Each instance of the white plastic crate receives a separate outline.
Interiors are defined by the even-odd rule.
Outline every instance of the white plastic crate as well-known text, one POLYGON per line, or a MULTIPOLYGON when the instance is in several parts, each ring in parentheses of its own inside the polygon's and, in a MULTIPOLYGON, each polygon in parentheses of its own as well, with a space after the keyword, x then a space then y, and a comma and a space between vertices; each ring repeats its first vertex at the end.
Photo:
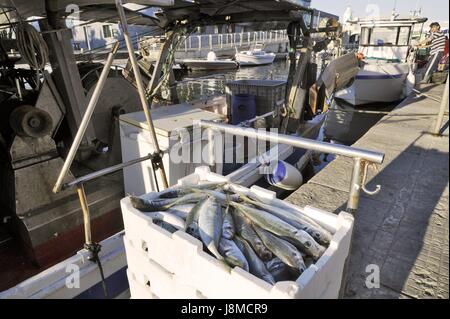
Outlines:
POLYGON ((182 282, 176 279, 176 275, 170 272, 154 261, 149 258, 145 251, 138 247, 134 247, 134 243, 126 237, 124 237, 125 248, 127 252, 128 274, 129 278, 131 276, 137 286, 142 287, 152 294, 153 297, 161 298, 182 299, 198 299, 205 298, 198 290, 192 287, 182 284, 182 282))
MULTIPOLYGON (((268 203, 275 202, 279 205, 285 205, 303 212, 334 234, 332 240, 326 251, 316 263, 312 265, 294 282, 278 282, 273 286, 264 281, 237 267, 231 270, 220 261, 203 251, 201 242, 181 231, 172 234, 156 225, 143 213, 133 208, 128 197, 121 201, 126 236, 125 245, 129 270, 141 285, 145 285, 146 280, 150 281, 151 292, 161 298, 305 298, 338 298, 345 261, 349 253, 350 243, 354 220, 350 214, 343 212, 337 215, 310 207, 300 208, 275 198, 275 194, 259 187, 254 186, 251 188, 237 187, 239 191, 246 193, 254 193, 268 203)), ((204 182, 227 181, 226 177, 211 173, 208 167, 201 167, 196 169, 195 173, 180 180, 179 184, 196 184, 204 182)), ((155 196, 154 192, 143 196, 150 199, 155 196)))

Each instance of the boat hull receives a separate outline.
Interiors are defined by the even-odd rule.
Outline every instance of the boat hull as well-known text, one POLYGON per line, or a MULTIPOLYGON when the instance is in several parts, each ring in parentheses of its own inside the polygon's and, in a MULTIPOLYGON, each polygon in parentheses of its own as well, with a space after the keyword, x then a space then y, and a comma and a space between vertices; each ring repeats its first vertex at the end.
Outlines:
POLYGON ((337 101, 335 101, 331 106, 327 113, 324 128, 324 135, 326 139, 331 140, 348 145, 352 145, 357 141, 372 127, 397 105, 396 103, 392 103, 377 105, 367 105, 360 107, 337 101))
POLYGON ((237 62, 229 60, 208 61, 206 60, 182 60, 179 64, 183 65, 189 69, 198 70, 229 70, 236 69, 240 66, 237 62))
POLYGON ((384 64, 367 64, 358 74, 354 82, 351 86, 336 93, 335 98, 342 100, 352 105, 362 105, 374 103, 391 103, 405 98, 405 88, 407 85, 407 79, 410 70, 408 64, 402 64, 386 63, 384 64))
POLYGON ((236 56, 236 61, 242 66, 256 66, 272 64, 274 62, 276 55, 274 54, 269 54, 258 56, 245 54, 241 53, 237 53, 236 56))

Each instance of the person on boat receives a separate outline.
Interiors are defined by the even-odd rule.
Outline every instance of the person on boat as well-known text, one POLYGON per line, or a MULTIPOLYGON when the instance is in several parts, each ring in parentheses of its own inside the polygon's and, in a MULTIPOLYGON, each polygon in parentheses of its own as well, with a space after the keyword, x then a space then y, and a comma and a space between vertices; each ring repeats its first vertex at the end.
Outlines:
POLYGON ((428 63, 425 68, 424 76, 421 82, 426 83, 430 82, 430 80, 433 74, 437 69, 440 62, 444 54, 447 39, 445 35, 441 30, 441 25, 437 22, 433 22, 430 26, 430 36, 422 44, 430 48, 430 57, 428 63))

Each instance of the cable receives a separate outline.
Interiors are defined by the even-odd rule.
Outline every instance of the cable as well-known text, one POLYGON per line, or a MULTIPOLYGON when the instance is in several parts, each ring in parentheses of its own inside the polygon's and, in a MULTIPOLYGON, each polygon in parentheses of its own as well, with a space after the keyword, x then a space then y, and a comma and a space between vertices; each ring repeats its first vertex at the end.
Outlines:
POLYGON ((20 22, 16 28, 16 33, 19 50, 25 60, 33 69, 38 70, 43 70, 48 62, 48 57, 49 53, 47 45, 38 31, 31 25, 25 22, 20 22))
POLYGON ((86 249, 92 254, 90 255, 89 259, 97 264, 100 272, 102 284, 103 292, 106 299, 110 298, 109 297, 108 291, 105 278, 103 269, 99 254, 101 250, 101 245, 97 243, 92 243, 90 244, 85 244, 85 249, 86 249))

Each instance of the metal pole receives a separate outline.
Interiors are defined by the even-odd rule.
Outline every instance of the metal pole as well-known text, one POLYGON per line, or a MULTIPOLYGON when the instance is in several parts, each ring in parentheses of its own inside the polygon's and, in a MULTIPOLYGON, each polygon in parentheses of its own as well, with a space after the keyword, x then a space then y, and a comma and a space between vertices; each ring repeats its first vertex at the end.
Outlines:
POLYGON ((52 191, 57 194, 61 189, 63 181, 67 174, 72 164, 79 147, 80 143, 81 143, 93 113, 97 104, 99 98, 108 76, 115 55, 119 48, 119 43, 117 42, 108 56, 106 62, 99 79, 81 122, 78 130, 65 161, 57 180, 52 191))
MULTIPOLYGON (((122 0, 116 0, 116 6, 118 11, 123 33, 129 56, 136 82, 142 106, 150 134, 151 142, 155 150, 156 155, 161 153, 149 109, 149 105, 146 96, 146 94, 137 60, 135 55, 133 45, 129 35, 128 27, 126 18, 124 10, 122 4, 122 0)), ((162 180, 163 188, 168 188, 168 183, 164 168, 162 161, 161 160, 160 175, 162 180)))
POLYGON ((433 133, 436 135, 440 135, 440 131, 442 127, 443 120, 445 113, 446 109, 448 108, 449 102, 449 77, 448 75, 444 93, 442 99, 440 108, 435 128, 433 133))
POLYGON ((92 173, 79 177, 76 179, 63 185, 64 189, 68 188, 82 184, 100 177, 114 173, 125 168, 142 162, 153 158, 153 154, 149 154, 149 155, 123 163, 122 163, 96 171, 92 173))
POLYGON ((362 182, 363 178, 362 174, 363 170, 363 166, 365 163, 359 158, 355 158, 354 163, 352 175, 348 201, 347 206, 347 212, 352 213, 350 214, 355 214, 358 208, 359 201, 360 197, 360 193, 362 186, 362 182))
POLYGON ((92 244, 92 236, 90 218, 90 213, 89 209, 85 192, 83 183, 81 183, 77 185, 77 191, 79 198, 83 214, 84 229, 85 237, 85 243, 88 245, 92 244))
POLYGON ((310 149, 321 153, 334 154, 352 158, 359 158, 366 161, 381 164, 384 160, 384 154, 382 153, 340 145, 334 144, 293 136, 258 130, 251 128, 238 127, 231 125, 215 123, 210 121, 205 121, 201 120, 199 123, 200 127, 211 128, 221 131, 227 132, 233 135, 247 137, 251 139, 258 139, 263 141, 267 141, 279 144, 285 144, 304 149, 310 149))

